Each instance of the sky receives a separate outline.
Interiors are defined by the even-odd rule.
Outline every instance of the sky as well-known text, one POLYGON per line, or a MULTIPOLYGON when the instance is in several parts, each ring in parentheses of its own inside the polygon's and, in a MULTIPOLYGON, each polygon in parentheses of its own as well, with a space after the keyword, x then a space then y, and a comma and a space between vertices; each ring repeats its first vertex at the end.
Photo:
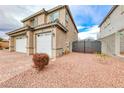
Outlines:
MULTIPOLYGON (((98 25, 100 24, 103 19, 107 14, 110 10, 112 6, 110 5, 71 5, 69 6, 73 17, 76 25, 78 29, 79 33, 78 32, 78 37, 79 39, 92 38, 96 39, 97 38, 97 34, 99 31, 98 25)), ((23 23, 22 25, 21 20, 42 9, 43 8, 45 8, 47 10, 54 7, 53 5, 0 5, 0 37, 2 37, 6 39, 8 39, 8 37, 5 33, 16 29, 23 26, 23 23)))

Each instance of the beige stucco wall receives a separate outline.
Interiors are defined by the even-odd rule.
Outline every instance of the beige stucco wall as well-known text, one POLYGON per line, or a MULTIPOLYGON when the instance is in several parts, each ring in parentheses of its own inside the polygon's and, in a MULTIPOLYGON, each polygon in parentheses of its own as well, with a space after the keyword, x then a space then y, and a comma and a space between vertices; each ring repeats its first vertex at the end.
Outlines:
POLYGON ((15 51, 15 39, 14 41, 15 37, 11 36, 9 39, 9 51, 11 52, 15 51))
POLYGON ((65 32, 58 28, 56 28, 56 46, 57 54, 55 55, 60 56, 61 56, 63 51, 66 49, 66 45, 67 39, 66 41, 67 35, 65 32))
POLYGON ((31 24, 30 20, 34 18, 37 18, 38 22, 37 20, 38 24, 36 25, 40 25, 46 23, 46 15, 42 13, 42 14, 36 16, 28 20, 23 23, 25 27, 27 25, 31 25, 31 24))
POLYGON ((33 44, 34 46, 33 36, 34 32, 30 31, 27 31, 26 35, 27 37, 27 48, 26 46, 27 52, 29 55, 34 54, 34 49, 33 44))
MULTIPOLYGON (((73 41, 77 41, 78 39, 78 32, 77 32, 75 27, 70 17, 69 18, 68 22, 64 21, 66 22, 66 28, 68 29, 67 36, 67 40, 70 44, 69 49, 70 47, 70 51, 72 51, 72 43, 73 41)), ((66 12, 67 12, 67 11, 66 10, 66 12)))
POLYGON ((40 25, 46 23, 46 15, 44 14, 42 14, 38 16, 38 25, 40 25))
POLYGON ((63 53, 66 49, 67 50, 71 52, 72 52, 72 42, 77 40, 77 33, 76 35, 72 33, 74 32, 73 31, 69 31, 65 32, 58 28, 56 28, 56 44, 57 56, 61 56, 62 55, 62 51, 63 53))

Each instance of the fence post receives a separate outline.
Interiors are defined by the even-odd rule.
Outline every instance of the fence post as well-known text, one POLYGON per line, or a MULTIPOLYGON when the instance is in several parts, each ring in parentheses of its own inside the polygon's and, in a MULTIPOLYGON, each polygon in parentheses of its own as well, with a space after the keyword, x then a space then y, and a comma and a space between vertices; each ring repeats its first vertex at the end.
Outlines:
POLYGON ((85 52, 85 39, 84 41, 84 54, 85 52))

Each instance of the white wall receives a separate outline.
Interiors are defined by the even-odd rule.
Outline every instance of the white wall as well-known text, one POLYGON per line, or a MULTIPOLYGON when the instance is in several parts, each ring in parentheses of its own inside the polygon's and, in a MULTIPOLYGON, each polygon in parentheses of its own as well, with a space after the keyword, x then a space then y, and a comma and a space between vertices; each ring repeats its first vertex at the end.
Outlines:
POLYGON ((121 31, 120 40, 120 52, 123 52, 124 54, 124 30, 122 33, 121 31))
POLYGON ((113 34, 101 40, 102 42, 102 47, 101 50, 102 48, 102 53, 111 55, 115 55, 115 34, 113 34))
POLYGON ((120 30, 124 28, 124 11, 122 14, 122 7, 124 7, 124 6, 118 6, 109 17, 110 21, 110 25, 109 25, 106 27, 104 27, 105 23, 103 23, 100 29, 101 30, 100 34, 100 38, 103 38, 114 33, 119 31, 120 30))

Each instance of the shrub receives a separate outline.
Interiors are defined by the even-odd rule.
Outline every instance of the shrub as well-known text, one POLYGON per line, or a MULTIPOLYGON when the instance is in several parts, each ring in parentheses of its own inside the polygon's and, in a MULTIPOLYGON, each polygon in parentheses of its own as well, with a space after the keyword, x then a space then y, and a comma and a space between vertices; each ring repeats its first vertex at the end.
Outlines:
POLYGON ((4 50, 3 49, 0 45, 0 50, 4 50))
POLYGON ((38 69, 39 71, 43 69, 45 65, 48 65, 49 61, 49 56, 47 54, 41 53, 39 54, 34 54, 32 59, 34 63, 34 67, 38 69))
POLYGON ((9 47, 4 48, 7 49, 9 49, 9 47))
POLYGON ((66 49, 65 49, 63 54, 65 55, 70 53, 70 51, 66 49))

